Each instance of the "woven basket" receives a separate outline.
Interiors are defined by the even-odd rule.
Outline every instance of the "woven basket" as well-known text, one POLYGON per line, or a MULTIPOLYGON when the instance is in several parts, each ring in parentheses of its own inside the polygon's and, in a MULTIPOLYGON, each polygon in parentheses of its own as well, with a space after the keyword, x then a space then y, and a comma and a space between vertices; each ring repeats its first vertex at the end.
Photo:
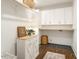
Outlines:
POLYGON ((41 44, 48 44, 48 36, 46 35, 42 35, 41 38, 41 44))

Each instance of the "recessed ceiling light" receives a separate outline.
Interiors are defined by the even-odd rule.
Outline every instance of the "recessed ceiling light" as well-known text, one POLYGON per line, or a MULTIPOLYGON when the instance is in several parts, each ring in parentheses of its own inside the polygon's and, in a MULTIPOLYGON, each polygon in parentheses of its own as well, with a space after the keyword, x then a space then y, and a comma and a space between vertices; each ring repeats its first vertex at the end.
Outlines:
POLYGON ((34 0, 34 3, 37 4, 38 3, 37 0, 34 0))

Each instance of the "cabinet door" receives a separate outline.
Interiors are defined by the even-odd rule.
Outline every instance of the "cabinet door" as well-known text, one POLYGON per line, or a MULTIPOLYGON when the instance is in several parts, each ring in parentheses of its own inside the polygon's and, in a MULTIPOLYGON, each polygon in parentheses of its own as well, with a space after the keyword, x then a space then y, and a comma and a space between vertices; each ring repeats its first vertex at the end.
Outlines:
POLYGON ((49 15, 48 11, 42 11, 41 16, 41 24, 44 25, 48 25, 49 23, 49 15))
POLYGON ((64 8, 60 8, 58 9, 54 9, 54 24, 63 24, 64 22, 64 8))
POLYGON ((65 20, 64 10, 65 12, 64 8, 56 8, 58 9, 47 10, 42 12, 42 16, 41 14, 42 20, 41 21, 42 25, 47 25, 60 24, 64 24, 65 23, 64 18, 65 20))
POLYGON ((50 10, 50 14, 49 12, 50 16, 49 14, 50 19, 49 20, 49 24, 51 25, 55 24, 55 21, 54 17, 55 19, 54 14, 54 10, 50 10))
POLYGON ((68 7, 66 8, 65 9, 65 24, 72 24, 72 7, 68 7))
POLYGON ((41 11, 41 25, 44 25, 45 21, 44 15, 44 11, 41 11))

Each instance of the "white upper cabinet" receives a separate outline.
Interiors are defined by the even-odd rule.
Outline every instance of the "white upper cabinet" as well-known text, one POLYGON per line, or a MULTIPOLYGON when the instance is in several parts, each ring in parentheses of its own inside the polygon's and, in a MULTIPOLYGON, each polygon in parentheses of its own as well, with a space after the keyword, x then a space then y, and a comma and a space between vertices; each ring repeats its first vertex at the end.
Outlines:
POLYGON ((64 22, 64 8, 58 8, 60 9, 55 9, 54 12, 54 19, 51 19, 55 21, 53 22, 52 20, 53 24, 64 24, 63 20, 64 22))
POLYGON ((50 10, 45 10, 41 12, 41 25, 55 25, 68 24, 72 24, 72 7, 67 7, 63 8, 59 8, 50 10))
POLYGON ((53 11, 51 11, 45 10, 47 11, 43 11, 41 14, 41 24, 44 25, 48 25, 52 24, 53 15, 53 11))
POLYGON ((51 24, 55 23, 53 19, 55 18, 54 15, 54 11, 50 11, 49 17, 50 19, 49 20, 49 24, 51 24))
POLYGON ((72 15, 72 9, 73 11, 72 7, 69 7, 65 8, 65 24, 72 24, 73 22, 73 18, 72 20, 73 16, 72 18, 73 13, 72 15))

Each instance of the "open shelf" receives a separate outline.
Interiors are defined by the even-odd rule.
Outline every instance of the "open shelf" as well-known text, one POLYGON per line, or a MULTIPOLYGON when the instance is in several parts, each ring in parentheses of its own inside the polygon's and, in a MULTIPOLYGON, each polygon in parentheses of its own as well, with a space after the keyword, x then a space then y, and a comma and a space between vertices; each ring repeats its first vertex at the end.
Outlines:
POLYGON ((69 24, 65 23, 67 24, 63 24, 59 23, 61 24, 50 24, 46 25, 48 24, 40 25, 41 26, 51 26, 62 25, 72 25, 74 24, 69 24))
POLYGON ((30 10, 33 12, 37 12, 35 13, 39 12, 34 8, 30 8, 27 4, 22 3, 24 2, 18 2, 20 1, 16 0, 17 3, 30 10))
POLYGON ((70 25, 68 24, 60 25, 62 24, 58 25, 44 25, 40 26, 40 30, 73 30, 73 28, 71 24, 70 25))

